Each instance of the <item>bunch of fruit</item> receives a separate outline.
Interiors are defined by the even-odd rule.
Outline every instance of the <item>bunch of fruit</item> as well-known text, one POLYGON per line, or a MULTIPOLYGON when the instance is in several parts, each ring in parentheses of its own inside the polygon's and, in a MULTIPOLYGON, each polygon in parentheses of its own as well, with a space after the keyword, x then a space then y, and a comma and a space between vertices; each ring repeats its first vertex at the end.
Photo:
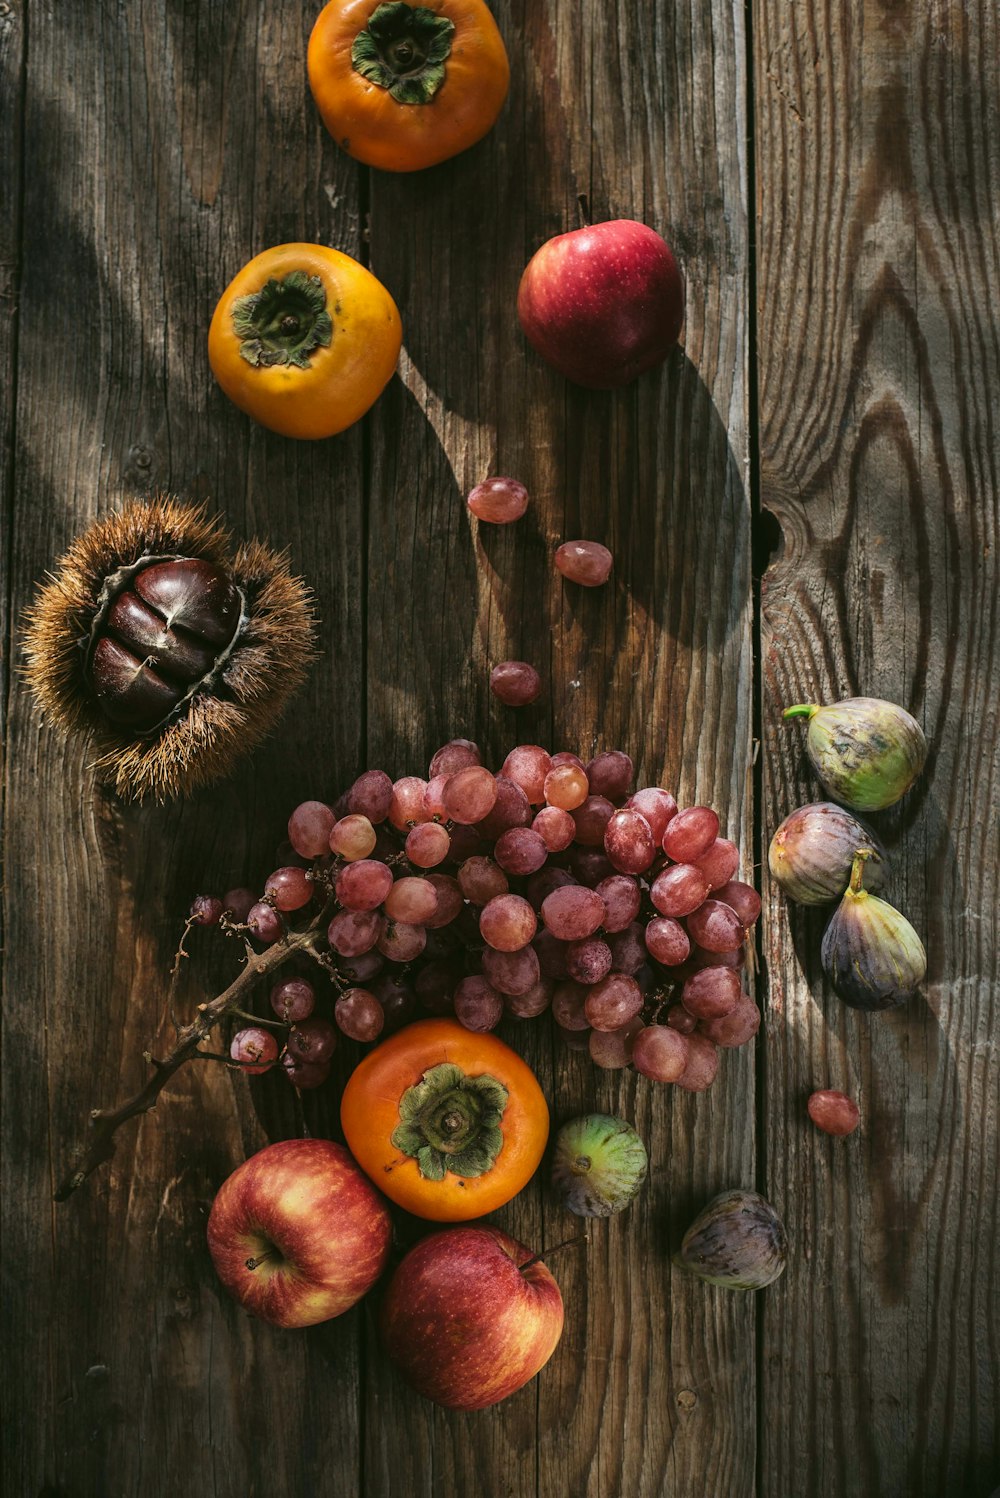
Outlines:
POLYGON ((383 770, 366 770, 334 806, 311 800, 293 810, 280 866, 266 879, 262 894, 237 888, 220 900, 202 896, 192 906, 192 918, 204 924, 222 922, 269 946, 323 909, 326 945, 318 932, 315 951, 338 989, 332 1021, 314 1016, 316 990, 302 977, 279 982, 270 995, 276 1018, 241 1030, 232 1039, 232 1059, 253 1072, 281 1063, 297 1086, 312 1087, 325 1080, 338 1032, 367 1043, 418 1014, 453 1015, 468 1031, 493 1031, 506 1013, 523 1020, 551 1010, 561 1036, 604 1068, 634 1067, 654 1080, 701 1092, 716 1076, 719 1048, 741 1046, 756 1034, 761 1015, 740 981, 746 938, 760 911, 759 895, 736 877, 741 855, 707 805, 679 810, 673 795, 657 786, 632 791, 633 761, 619 749, 602 752, 586 763, 574 754, 518 744, 495 775, 483 765, 476 744, 457 738, 434 753, 426 776, 392 780, 383 770), (284 1028, 284 1050, 274 1034, 284 1028))

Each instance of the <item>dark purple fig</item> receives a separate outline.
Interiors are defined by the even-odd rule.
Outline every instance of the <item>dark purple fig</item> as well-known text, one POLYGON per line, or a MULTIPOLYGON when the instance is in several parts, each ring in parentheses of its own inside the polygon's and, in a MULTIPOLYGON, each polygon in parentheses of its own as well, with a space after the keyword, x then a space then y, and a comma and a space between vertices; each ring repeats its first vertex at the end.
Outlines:
POLYGON ((881 888, 887 864, 887 856, 881 842, 850 812, 830 802, 820 802, 803 806, 790 814, 775 832, 769 847, 768 860, 771 875, 789 898, 801 904, 817 905, 839 898, 847 887, 856 850, 862 846, 871 850, 866 877, 870 889, 881 888))
POLYGON ((772 1206, 758 1193, 735 1190, 719 1194, 703 1209, 686 1233, 674 1262, 711 1284, 730 1289, 758 1290, 774 1282, 785 1269, 787 1257, 787 1238, 783 1224, 772 1206))
POLYGON ((913 783, 926 763, 927 745, 922 729, 912 715, 894 703, 860 696, 828 705, 798 704, 784 709, 784 720, 808 717, 807 752, 817 774, 828 793, 854 810, 869 811, 881 809, 897 802, 913 783))
POLYGON ((849 886, 827 928, 821 948, 821 962, 837 996, 852 1007, 868 1011, 882 1010, 903 1003, 913 995, 926 973, 926 952, 916 932, 903 915, 886 902, 870 894, 861 884, 868 850, 861 850, 855 856, 849 886))

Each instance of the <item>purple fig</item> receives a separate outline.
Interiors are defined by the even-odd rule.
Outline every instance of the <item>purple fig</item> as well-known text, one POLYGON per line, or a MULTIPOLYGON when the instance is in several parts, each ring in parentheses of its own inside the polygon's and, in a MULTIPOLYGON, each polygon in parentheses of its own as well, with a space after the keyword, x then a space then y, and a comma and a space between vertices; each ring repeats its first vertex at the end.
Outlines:
POLYGON ((920 725, 906 710, 891 702, 859 696, 828 705, 798 704, 784 709, 783 719, 808 718, 807 753, 818 776, 828 793, 854 810, 869 811, 881 809, 898 801, 919 775, 927 756, 927 743, 920 725))
POLYGON ((862 881, 868 850, 860 849, 855 855, 849 886, 828 925, 821 948, 822 965, 838 997, 852 1007, 870 1011, 885 1009, 905 1002, 916 991, 926 972, 926 952, 914 928, 899 911, 863 888, 862 881))
POLYGON ((851 813, 829 801, 805 805, 791 813, 775 832, 769 847, 768 860, 771 875, 790 899, 804 905, 815 905, 838 899, 847 887, 856 850, 862 846, 870 850, 866 880, 870 889, 880 889, 887 866, 887 857, 881 842, 851 813))

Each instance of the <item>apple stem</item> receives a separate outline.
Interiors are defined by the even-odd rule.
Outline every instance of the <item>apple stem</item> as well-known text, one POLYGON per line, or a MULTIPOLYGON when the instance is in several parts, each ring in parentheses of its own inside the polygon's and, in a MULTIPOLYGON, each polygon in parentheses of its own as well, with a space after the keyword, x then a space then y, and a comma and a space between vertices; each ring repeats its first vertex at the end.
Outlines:
POLYGON ((264 1253, 257 1256, 256 1258, 251 1256, 245 1260, 245 1266, 248 1270, 253 1271, 257 1269, 260 1265, 267 1261, 275 1259, 277 1256, 274 1250, 269 1250, 264 1253))
POLYGON ((564 1241, 548 1249, 542 1251, 523 1263, 518 1267, 522 1272, 535 1264, 568 1247, 579 1245, 588 1242, 588 1234, 583 1234, 564 1241))
POLYGON ((592 222, 588 195, 585 193, 578 194, 578 204, 583 227, 590 227, 592 222))

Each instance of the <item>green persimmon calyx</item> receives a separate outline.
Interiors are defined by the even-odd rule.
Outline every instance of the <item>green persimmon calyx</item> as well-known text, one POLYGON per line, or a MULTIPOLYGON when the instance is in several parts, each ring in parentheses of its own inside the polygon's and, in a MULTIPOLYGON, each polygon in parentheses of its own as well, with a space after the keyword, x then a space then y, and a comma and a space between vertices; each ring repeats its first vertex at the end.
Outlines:
POLYGON ((402 0, 387 0, 372 13, 367 26, 354 40, 351 53, 352 65, 365 79, 387 90, 393 99, 402 104, 425 104, 430 102, 443 82, 455 27, 452 21, 425 7, 411 5, 402 0))
POLYGON ((454 1064, 442 1063, 425 1071, 420 1082, 406 1090, 399 1102, 400 1122, 390 1137, 394 1146, 415 1160, 424 1179, 442 1181, 447 1172, 466 1178, 478 1177, 490 1171, 502 1148, 503 1136, 499 1126, 507 1105, 509 1091, 499 1080, 487 1074, 469 1076, 454 1064))
POLYGON ((258 292, 238 298, 232 305, 233 328, 241 343, 240 355, 255 367, 289 365, 306 369, 315 350, 331 343, 333 327, 326 300, 326 292, 320 277, 301 271, 292 271, 281 279, 270 278, 258 292))

